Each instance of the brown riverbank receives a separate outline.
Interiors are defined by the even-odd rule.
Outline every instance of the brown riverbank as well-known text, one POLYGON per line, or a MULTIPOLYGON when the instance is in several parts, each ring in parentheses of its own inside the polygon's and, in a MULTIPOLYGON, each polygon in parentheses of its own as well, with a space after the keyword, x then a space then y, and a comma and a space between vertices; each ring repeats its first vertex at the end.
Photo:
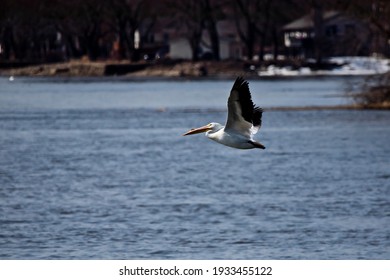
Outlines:
POLYGON ((50 76, 83 77, 110 76, 117 75, 133 77, 225 77, 232 77, 238 75, 248 74, 246 69, 249 69, 244 62, 238 61, 208 62, 168 61, 155 63, 145 62, 135 63, 112 61, 100 61, 95 62, 79 60, 74 60, 67 62, 35 65, 20 67, 0 68, 0 75, 7 76, 50 76))

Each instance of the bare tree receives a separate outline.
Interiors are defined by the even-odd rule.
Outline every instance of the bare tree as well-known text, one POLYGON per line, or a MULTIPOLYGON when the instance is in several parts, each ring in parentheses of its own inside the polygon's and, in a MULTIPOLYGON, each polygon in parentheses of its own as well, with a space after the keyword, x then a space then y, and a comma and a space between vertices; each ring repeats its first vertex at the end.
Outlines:
POLYGON ((2 55, 7 59, 14 59, 19 61, 28 59, 29 60, 38 60, 43 59, 46 50, 45 45, 45 38, 48 28, 49 28, 47 20, 44 15, 44 1, 34 0, 29 1, 23 0, 16 0, 12 1, 8 0, 3 0, 0 15, 0 43, 2 46, 4 54, 2 55))
POLYGON ((246 48, 248 59, 252 59, 256 53, 256 45, 259 44, 259 56, 260 60, 263 60, 267 38, 270 32, 270 22, 273 11, 272 9, 276 9, 277 7, 272 0, 233 0, 230 2, 233 9, 237 30, 240 37, 246 48))
POLYGON ((239 35, 246 48, 248 58, 252 59, 254 55, 255 44, 257 36, 256 25, 257 15, 252 12, 258 13, 257 7, 255 7, 259 5, 260 0, 253 1, 243 0, 239 0, 235 1, 232 0, 231 3, 234 12, 236 27, 239 35))
POLYGON ((203 12, 205 16, 205 27, 208 33, 210 40, 213 57, 214 60, 220 60, 220 43, 218 31, 217 26, 218 19, 223 16, 223 6, 225 3, 225 1, 211 0, 202 0, 202 6, 203 12))
POLYGON ((313 12, 314 31, 315 35, 314 40, 314 49, 316 62, 319 66, 322 62, 323 58, 324 34, 324 26, 323 22, 324 16, 324 12, 322 2, 321 0, 312 0, 313 12))
POLYGON ((86 48, 87 53, 90 59, 94 60, 99 57, 100 50, 99 41, 104 35, 103 26, 105 18, 104 13, 106 9, 103 1, 95 0, 85 0, 80 2, 80 13, 77 18, 77 25, 74 26, 77 33, 82 43, 86 48))
POLYGON ((390 39, 390 25, 389 21, 390 15, 390 2, 385 0, 377 0, 365 1, 359 0, 354 2, 354 5, 350 5, 348 10, 356 15, 362 19, 368 21, 376 28, 376 32, 380 33, 388 39, 390 39))
POLYGON ((269 23, 267 27, 269 34, 267 43, 273 47, 273 55, 274 59, 277 59, 279 54, 281 42, 282 37, 280 36, 283 26, 305 13, 305 9, 304 6, 298 4, 293 0, 280 0, 275 3, 275 1, 272 1, 269 13, 270 15, 269 23))
POLYGON ((176 1, 172 0, 167 2, 172 12, 176 15, 177 23, 179 27, 187 39, 191 48, 192 58, 193 61, 198 61, 200 57, 200 47, 202 39, 202 33, 204 28, 205 20, 205 16, 203 12, 203 5, 202 1, 193 0, 181 1, 176 1))
POLYGON ((139 58, 135 44, 134 39, 136 31, 142 32, 141 36, 145 37, 151 30, 156 21, 156 8, 159 4, 155 1, 135 0, 110 0, 109 3, 108 10, 111 19, 110 23, 113 30, 118 35, 119 43, 119 50, 120 58, 130 58, 135 61, 139 58))
MULTIPOLYGON (((139 30, 141 38, 140 47, 155 25, 157 18, 169 17, 176 22, 180 34, 186 37, 190 45, 193 60, 200 59, 200 46, 208 44, 215 60, 220 59, 220 37, 218 33, 218 21, 222 19, 231 20, 236 26, 238 34, 246 50, 246 54, 250 60, 258 53, 261 60, 268 46, 273 46, 275 57, 277 56, 281 27, 289 21, 309 12, 313 12, 316 32, 316 58, 319 63, 322 59, 325 38, 322 14, 328 10, 341 10, 360 18, 364 22, 370 22, 372 38, 380 38, 375 46, 363 46, 367 52, 376 51, 376 47, 384 53, 390 54, 390 47, 388 43, 390 36, 390 2, 386 0, 307 0, 187 0, 183 1, 173 0, 66 0, 2 0, 0 11, 0 39, 1 49, 0 60, 49 60, 56 46, 65 47, 68 57, 79 57, 87 54, 92 60, 106 56, 114 42, 119 42, 120 58, 135 59, 138 54, 134 46, 134 33, 139 30), (203 35, 208 35, 209 40, 203 40, 203 35)), ((345 41, 346 46, 351 45, 353 41, 345 41)))
POLYGON ((50 11, 52 17, 55 18, 54 25, 57 30, 61 33, 68 48, 68 55, 75 56, 87 55, 92 60, 97 59, 101 54, 101 41, 108 32, 107 25, 106 2, 98 0, 85 0, 81 1, 73 0, 64 1, 58 0, 54 0, 52 9, 50 11))
POLYGON ((2 50, 2 57, 6 60, 10 60, 13 54, 15 54, 16 45, 14 35, 14 27, 17 20, 16 17, 15 10, 12 4, 12 1, 8 0, 4 0, 2 4, 2 8, 0 10, 0 43, 2 50))

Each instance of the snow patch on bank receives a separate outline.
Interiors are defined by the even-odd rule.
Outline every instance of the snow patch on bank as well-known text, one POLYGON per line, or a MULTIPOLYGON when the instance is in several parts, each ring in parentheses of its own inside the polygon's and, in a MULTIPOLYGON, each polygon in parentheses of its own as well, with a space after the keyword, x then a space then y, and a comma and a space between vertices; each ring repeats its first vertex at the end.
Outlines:
POLYGON ((314 70, 309 67, 302 67, 295 69, 291 66, 279 67, 272 65, 268 66, 266 69, 258 71, 258 76, 354 76, 354 75, 358 76, 383 74, 390 71, 390 60, 376 57, 332 57, 327 60, 328 63, 337 65, 329 70, 314 70))

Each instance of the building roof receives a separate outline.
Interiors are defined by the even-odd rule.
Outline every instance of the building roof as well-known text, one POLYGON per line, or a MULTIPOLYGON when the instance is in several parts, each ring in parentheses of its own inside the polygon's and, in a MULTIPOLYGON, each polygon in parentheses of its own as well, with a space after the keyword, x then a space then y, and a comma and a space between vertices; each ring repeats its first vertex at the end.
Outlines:
MULTIPOLYGON (((310 13, 292 22, 291 22, 283 27, 284 30, 294 30, 309 29, 314 28, 313 15, 314 14, 310 13)), ((327 21, 331 19, 340 15, 340 12, 336 11, 328 11, 324 12, 323 17, 324 21, 327 21)))

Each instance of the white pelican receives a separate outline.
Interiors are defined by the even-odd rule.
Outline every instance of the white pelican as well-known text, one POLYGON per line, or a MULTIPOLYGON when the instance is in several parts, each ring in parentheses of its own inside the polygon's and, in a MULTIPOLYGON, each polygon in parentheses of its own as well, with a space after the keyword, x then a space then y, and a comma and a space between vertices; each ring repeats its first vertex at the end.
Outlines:
POLYGON ((198 128, 192 129, 185 133, 183 136, 206 132, 205 135, 210 139, 227 146, 239 149, 249 149, 256 148, 265 149, 265 146, 253 139, 253 135, 259 130, 262 122, 262 108, 254 106, 249 89, 248 82, 241 77, 238 77, 233 86, 228 99, 228 115, 226 125, 224 126, 218 123, 213 122, 207 125, 198 128))

